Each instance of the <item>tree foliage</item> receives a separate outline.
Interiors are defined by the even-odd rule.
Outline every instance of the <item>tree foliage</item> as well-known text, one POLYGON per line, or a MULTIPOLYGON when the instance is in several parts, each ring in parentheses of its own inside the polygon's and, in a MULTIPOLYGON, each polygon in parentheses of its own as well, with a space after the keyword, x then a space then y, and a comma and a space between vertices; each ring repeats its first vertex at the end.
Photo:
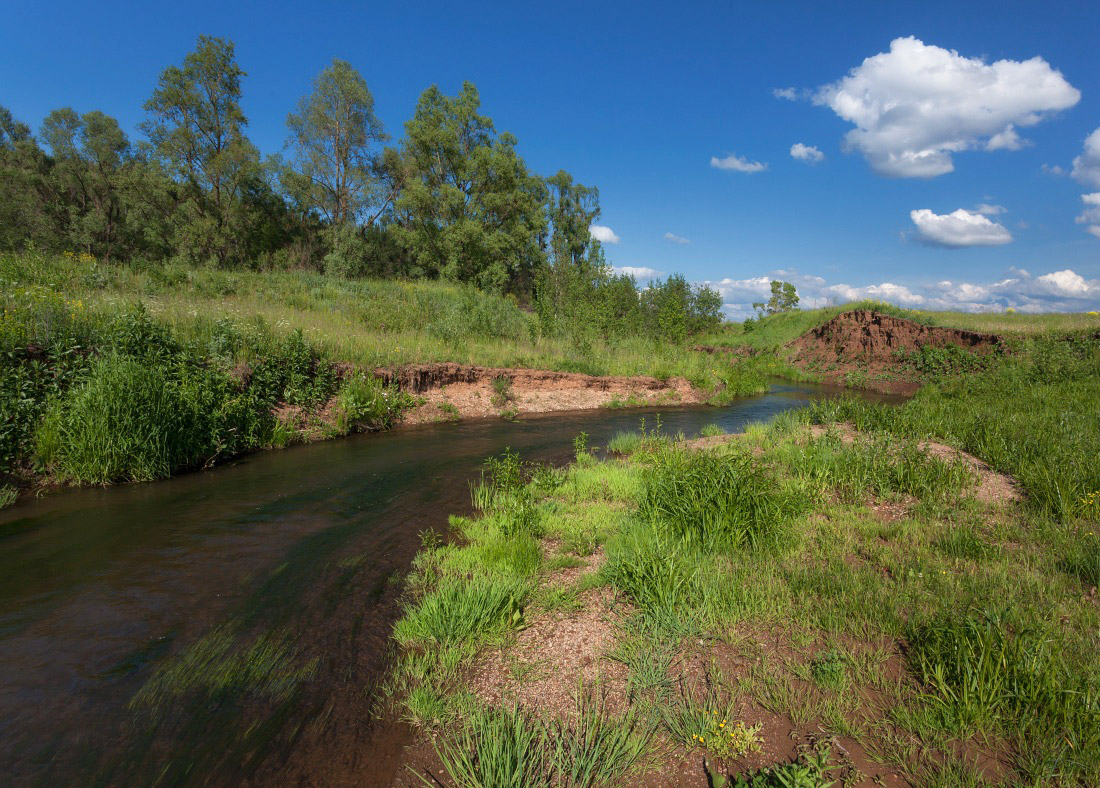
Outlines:
POLYGON ((718 294, 674 275, 641 291, 631 276, 615 274, 589 229, 601 216, 600 193, 563 169, 546 178, 532 171, 519 153, 518 140, 484 113, 477 88, 467 81, 454 96, 433 85, 423 92, 398 144, 390 146, 365 78, 348 62, 334 58, 288 116, 286 153, 262 159, 247 135, 248 121, 241 107, 246 76, 230 40, 203 35, 181 61, 162 70, 145 106, 146 119, 138 126, 145 138, 131 141, 117 120, 99 110, 56 109, 45 118, 37 134, 0 106, 0 248, 81 252, 103 261, 152 265, 171 260, 197 265, 319 270, 347 277, 439 277, 510 295, 536 311, 539 334, 569 338, 579 350, 640 334, 680 341, 717 323, 721 304, 718 294))
POLYGON ((771 315, 796 309, 800 300, 794 285, 788 282, 772 280, 770 284, 771 296, 767 302, 754 302, 753 307, 762 315, 771 315))

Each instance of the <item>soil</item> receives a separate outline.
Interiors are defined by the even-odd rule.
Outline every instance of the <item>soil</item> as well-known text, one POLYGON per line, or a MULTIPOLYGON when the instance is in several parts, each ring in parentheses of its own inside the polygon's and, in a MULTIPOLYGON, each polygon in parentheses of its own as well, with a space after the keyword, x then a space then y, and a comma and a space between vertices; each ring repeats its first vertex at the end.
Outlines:
POLYGON ((541 370, 468 366, 451 363, 405 365, 394 370, 378 369, 374 373, 386 382, 395 384, 403 391, 420 396, 424 403, 407 414, 403 423, 416 424, 467 418, 482 418, 557 411, 591 409, 610 406, 640 406, 702 403, 706 395, 692 387, 686 379, 674 377, 666 380, 643 376, 624 377, 598 376, 541 370))
POLYGON ((863 373, 866 387, 883 392, 908 394, 914 392, 922 384, 918 375, 897 358, 898 351, 918 351, 923 347, 943 348, 954 345, 981 356, 1003 349, 1002 338, 996 335, 932 326, 867 310, 853 310, 841 314, 787 344, 793 365, 821 376, 827 383, 850 383, 849 373, 863 373))

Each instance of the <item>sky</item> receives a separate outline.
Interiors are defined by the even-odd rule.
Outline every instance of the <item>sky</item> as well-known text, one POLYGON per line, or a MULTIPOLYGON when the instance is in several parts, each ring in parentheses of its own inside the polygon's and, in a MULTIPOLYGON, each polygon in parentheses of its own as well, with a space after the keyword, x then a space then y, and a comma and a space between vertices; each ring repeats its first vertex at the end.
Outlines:
POLYGON ((265 153, 279 153, 286 140, 285 116, 334 56, 348 60, 362 73, 374 95, 378 114, 396 143, 422 91, 433 83, 450 95, 472 80, 498 130, 512 131, 530 168, 546 176, 564 168, 584 184, 599 186, 603 212, 594 229, 614 266, 644 279, 677 273, 720 290, 730 318, 746 317, 773 277, 795 283, 806 306, 870 297, 929 309, 1071 311, 1100 308, 1100 2, 749 3, 354 3, 214 2, 162 3, 1 2, 0 102, 35 129, 52 108, 100 109, 118 118, 134 139, 161 69, 181 62, 202 33, 232 39, 245 77, 243 104, 252 141, 265 153))

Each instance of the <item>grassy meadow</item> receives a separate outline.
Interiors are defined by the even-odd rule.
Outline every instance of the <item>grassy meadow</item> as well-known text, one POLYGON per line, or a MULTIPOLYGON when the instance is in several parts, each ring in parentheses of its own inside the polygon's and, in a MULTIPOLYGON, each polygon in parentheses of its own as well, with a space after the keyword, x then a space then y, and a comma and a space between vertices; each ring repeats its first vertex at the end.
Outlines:
POLYGON ((424 282, 350 280, 317 274, 228 271, 157 264, 105 265, 88 256, 28 253, 0 255, 0 406, 6 417, 0 425, 0 505, 14 502, 16 487, 47 482, 96 484, 164 478, 180 471, 207 467, 243 452, 393 425, 416 401, 379 383, 373 375, 376 368, 439 361, 491 366, 541 368, 593 374, 683 376, 711 392, 717 405, 729 397, 765 390, 765 376, 784 368, 768 358, 737 368, 669 342, 637 337, 578 350, 563 340, 541 336, 537 317, 509 299, 485 293, 471 286, 424 282))
POLYGON ((913 785, 1092 785, 1100 783, 1100 538, 1100 344, 1084 333, 1071 340, 1035 336, 991 369, 929 387, 900 408, 845 399, 827 401, 725 439, 715 427, 694 443, 647 428, 617 436, 602 460, 578 436, 576 463, 565 469, 526 466, 514 453, 491 459, 473 492, 477 516, 451 519, 457 539, 447 545, 429 535, 407 582, 407 609, 393 632, 399 654, 389 690, 405 717, 431 736, 433 755, 412 768, 444 770, 453 785, 597 785, 657 781, 744 786, 812 786, 898 779, 913 785), (555 631, 584 622, 604 635, 597 678, 583 684, 554 650, 555 631), (575 698, 575 709, 538 707, 559 674, 575 698), (929 440, 970 452, 989 466, 983 470, 950 449, 934 450, 929 440), (493 670, 505 678, 488 693, 482 685, 493 670))

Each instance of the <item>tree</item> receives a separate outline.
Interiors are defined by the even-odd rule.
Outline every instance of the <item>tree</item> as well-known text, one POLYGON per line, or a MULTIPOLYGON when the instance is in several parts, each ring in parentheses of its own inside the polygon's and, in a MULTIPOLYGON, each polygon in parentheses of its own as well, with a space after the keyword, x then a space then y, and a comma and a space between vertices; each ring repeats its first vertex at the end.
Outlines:
POLYGON ((517 140, 509 133, 497 135, 491 118, 479 114, 480 100, 476 87, 467 81, 458 96, 446 97, 436 85, 428 88, 421 96, 412 119, 406 123, 400 163, 403 191, 394 203, 394 232, 421 275, 474 283, 484 289, 510 292, 525 297, 531 292, 536 272, 546 258, 539 244, 547 229, 543 207, 547 191, 543 180, 530 172, 515 150, 517 140))
POLYGON ((235 61, 233 42, 202 34, 195 50, 185 57, 182 66, 168 66, 159 77, 158 86, 144 107, 151 117, 140 126, 151 142, 156 157, 168 175, 180 185, 182 203, 176 212, 177 226, 176 244, 184 256, 196 259, 213 259, 221 263, 241 261, 247 257, 253 228, 248 227, 250 211, 244 200, 262 186, 258 152, 245 135, 247 120, 240 107, 242 70, 235 61))
POLYGON ((557 174, 546 179, 548 194, 546 205, 547 224, 550 231, 549 247, 553 261, 576 264, 583 260, 591 242, 590 226, 600 217, 599 192, 596 187, 586 187, 574 181, 573 176, 564 170, 560 170, 557 174))
POLYGON ((287 116, 287 125, 292 135, 287 143, 293 151, 292 167, 303 177, 309 202, 336 228, 361 218, 368 225, 374 222, 395 196, 392 187, 384 190, 381 178, 381 157, 373 148, 389 139, 374 112, 374 99, 363 77, 346 61, 335 59, 315 79, 312 93, 300 99, 296 112, 287 116), (373 215, 364 216, 368 209, 376 209, 373 215))
POLYGON ((53 165, 49 178, 57 213, 58 231, 66 237, 72 246, 108 260, 127 244, 124 202, 130 156, 129 143, 117 120, 99 111, 92 111, 80 116, 69 107, 52 111, 43 122, 41 136, 53 155, 53 165))
POLYGON ((30 241, 51 247, 55 241, 50 212, 49 194, 46 183, 50 162, 31 134, 29 126, 16 120, 6 107, 0 106, 0 249, 19 248, 30 241))
POLYGON ((770 315, 790 311, 797 308, 800 299, 793 284, 776 280, 772 280, 770 284, 771 290, 771 296, 768 302, 754 302, 752 307, 762 314, 770 315))

